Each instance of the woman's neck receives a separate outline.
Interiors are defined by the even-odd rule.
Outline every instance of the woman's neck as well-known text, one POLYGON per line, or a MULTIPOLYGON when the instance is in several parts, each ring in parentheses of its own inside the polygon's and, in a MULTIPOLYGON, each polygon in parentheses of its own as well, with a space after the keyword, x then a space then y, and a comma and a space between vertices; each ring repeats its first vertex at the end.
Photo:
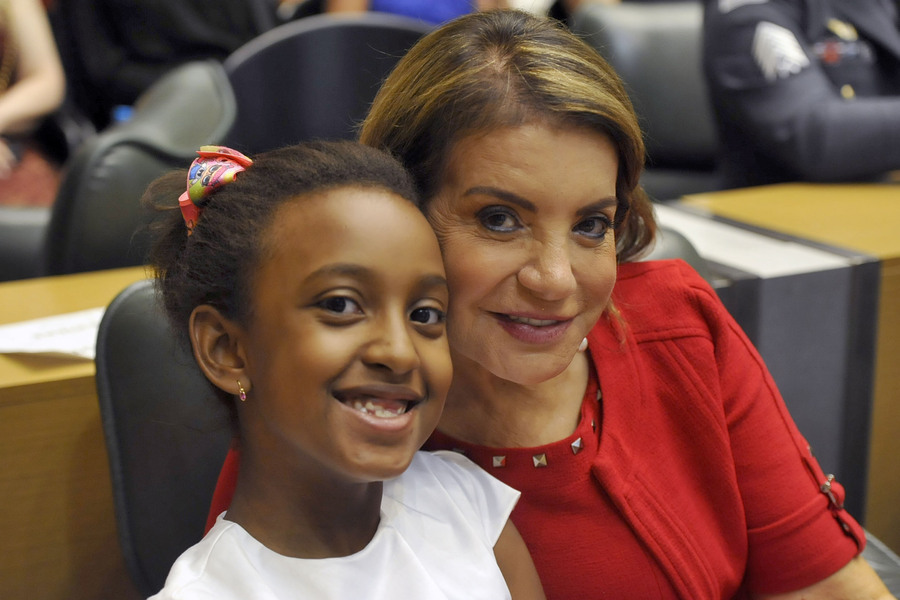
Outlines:
POLYGON ((257 540, 271 550, 283 555, 299 558, 324 558, 346 556, 359 552, 373 539, 379 523, 383 486, 382 482, 366 483, 348 483, 331 478, 309 477, 309 473, 276 473, 269 465, 270 461, 256 459, 256 455, 267 456, 265 452, 257 454, 245 446, 242 450, 241 464, 234 496, 225 518, 239 524, 257 540))
POLYGON ((493 447, 530 447, 543 445, 558 441, 572 434, 577 425, 589 374, 589 360, 586 353, 578 353, 567 369, 552 379, 535 385, 524 385, 498 378, 475 363, 464 358, 454 359, 454 377, 442 417, 438 427, 441 432, 466 442, 493 447))

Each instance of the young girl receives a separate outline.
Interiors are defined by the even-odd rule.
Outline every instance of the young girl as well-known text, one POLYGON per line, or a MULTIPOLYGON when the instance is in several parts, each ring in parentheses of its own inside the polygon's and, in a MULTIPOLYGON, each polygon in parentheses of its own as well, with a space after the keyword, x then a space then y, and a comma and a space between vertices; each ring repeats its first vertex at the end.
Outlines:
POLYGON ((243 461, 233 501, 203 540, 179 557, 157 599, 395 598, 544 598, 532 561, 508 517, 519 495, 457 454, 416 452, 437 424, 452 375, 444 322, 448 299, 440 251, 430 226, 416 207, 414 189, 404 169, 387 155, 351 142, 317 142, 271 151, 252 160, 226 147, 203 147, 187 174, 167 174, 149 188, 145 201, 173 208, 158 222, 151 260, 168 316, 188 339, 200 369, 235 410, 243 461))

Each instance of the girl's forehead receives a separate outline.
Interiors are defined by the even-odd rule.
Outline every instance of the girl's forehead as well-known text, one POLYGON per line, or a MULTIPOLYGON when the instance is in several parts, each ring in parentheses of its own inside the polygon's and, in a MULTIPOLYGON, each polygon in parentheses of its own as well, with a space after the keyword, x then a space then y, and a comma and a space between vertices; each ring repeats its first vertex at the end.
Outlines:
POLYGON ((269 229, 263 237, 273 250, 288 253, 291 260, 304 260, 313 262, 340 258, 360 260, 375 256, 373 249, 388 245, 399 251, 422 252, 432 246, 434 235, 425 217, 412 202, 393 192, 378 187, 345 186, 305 195, 284 204, 276 211, 269 229))

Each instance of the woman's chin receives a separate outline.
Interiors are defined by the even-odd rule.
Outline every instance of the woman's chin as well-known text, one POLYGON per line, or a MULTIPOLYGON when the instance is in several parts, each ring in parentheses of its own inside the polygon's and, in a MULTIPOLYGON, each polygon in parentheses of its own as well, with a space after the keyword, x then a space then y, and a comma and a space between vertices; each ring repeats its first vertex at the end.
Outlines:
POLYGON ((564 373, 572 362, 574 356, 559 356, 544 354, 538 354, 497 361, 495 369, 491 369, 492 373, 497 377, 516 384, 529 386, 542 384, 551 380, 564 373))

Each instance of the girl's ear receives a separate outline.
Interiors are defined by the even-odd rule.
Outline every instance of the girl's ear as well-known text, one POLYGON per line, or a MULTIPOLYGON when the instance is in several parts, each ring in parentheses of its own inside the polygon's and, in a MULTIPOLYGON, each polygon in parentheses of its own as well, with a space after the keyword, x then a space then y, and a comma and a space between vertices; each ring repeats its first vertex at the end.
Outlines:
POLYGON ((241 384, 245 391, 249 391, 251 384, 250 376, 246 372, 247 364, 241 337, 243 329, 233 321, 227 318, 217 309, 209 305, 200 305, 192 311, 189 322, 189 333, 195 359, 206 377, 216 386, 229 394, 238 395, 241 384))

